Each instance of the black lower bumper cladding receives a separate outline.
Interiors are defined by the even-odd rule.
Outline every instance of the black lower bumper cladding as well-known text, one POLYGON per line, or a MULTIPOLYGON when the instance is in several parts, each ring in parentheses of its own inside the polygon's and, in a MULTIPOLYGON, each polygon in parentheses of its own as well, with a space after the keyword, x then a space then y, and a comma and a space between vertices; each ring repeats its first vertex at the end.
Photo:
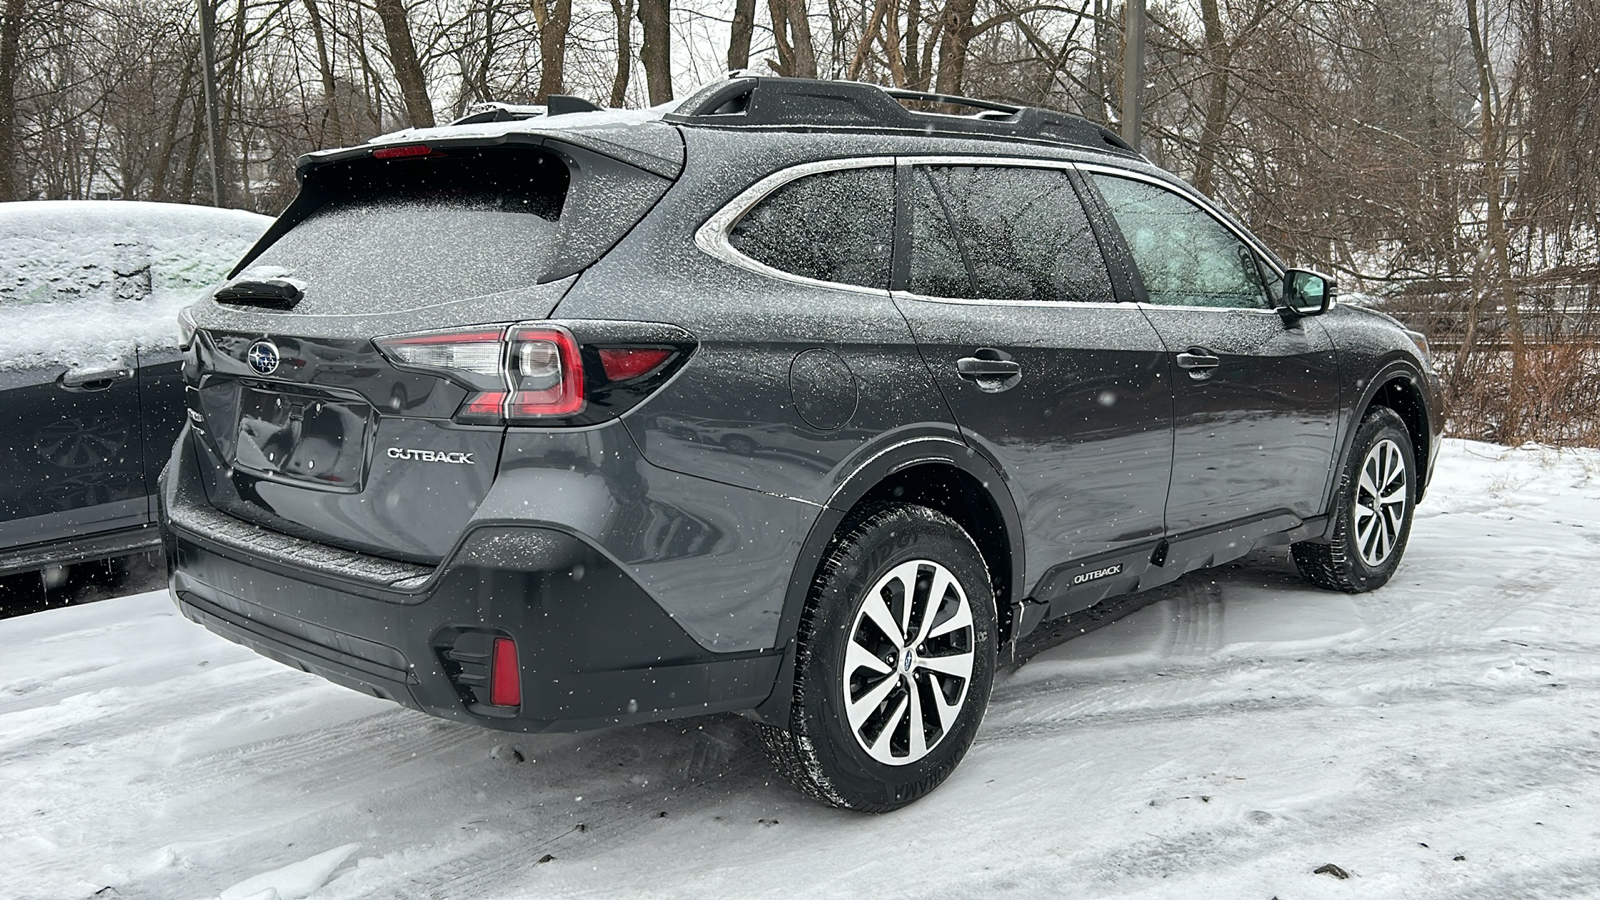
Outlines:
POLYGON ((512 525, 480 526, 437 570, 395 581, 372 564, 343 570, 323 553, 316 568, 296 564, 297 553, 277 536, 270 551, 251 548, 233 534, 191 527, 205 517, 185 515, 185 505, 204 501, 170 482, 163 486, 171 591, 184 616, 269 658, 354 689, 436 715, 513 731, 566 731, 754 708, 771 694, 782 657, 776 651, 716 655, 704 649, 612 561, 576 536, 546 528, 512 525), (475 663, 481 647, 499 635, 516 641, 522 705, 509 708, 491 706, 475 663))

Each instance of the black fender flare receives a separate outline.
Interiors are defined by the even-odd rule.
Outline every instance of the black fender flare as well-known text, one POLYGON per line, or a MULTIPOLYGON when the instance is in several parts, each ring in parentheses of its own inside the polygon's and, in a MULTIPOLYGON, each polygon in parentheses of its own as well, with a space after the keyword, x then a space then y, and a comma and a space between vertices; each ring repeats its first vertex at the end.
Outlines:
MULTIPOLYGON (((1328 519, 1321 537, 1325 539, 1331 535, 1335 523, 1332 517, 1335 495, 1340 486, 1341 476, 1362 417, 1380 391, 1396 380, 1403 380, 1418 386, 1416 393, 1422 406, 1429 447, 1414 449, 1425 454, 1431 453, 1440 436, 1433 433, 1433 399, 1424 387, 1426 379, 1416 362, 1397 349, 1391 353, 1372 375, 1366 379, 1356 400, 1348 409, 1348 414, 1343 421, 1325 492, 1323 508, 1328 519)), ((1417 484, 1420 497, 1426 473, 1422 471, 1418 475, 1417 484)))
POLYGON ((997 614, 1023 595, 1024 562, 1021 518, 1001 467, 980 449, 968 444, 955 429, 949 427, 908 432, 899 431, 863 446, 841 470, 849 472, 839 482, 802 543, 787 585, 775 646, 783 651, 783 660, 769 698, 753 712, 756 718, 777 727, 788 727, 796 656, 796 637, 801 613, 830 540, 858 502, 884 479, 920 465, 943 465, 962 471, 984 486, 1001 519, 1010 556, 1009 597, 996 596, 997 614))

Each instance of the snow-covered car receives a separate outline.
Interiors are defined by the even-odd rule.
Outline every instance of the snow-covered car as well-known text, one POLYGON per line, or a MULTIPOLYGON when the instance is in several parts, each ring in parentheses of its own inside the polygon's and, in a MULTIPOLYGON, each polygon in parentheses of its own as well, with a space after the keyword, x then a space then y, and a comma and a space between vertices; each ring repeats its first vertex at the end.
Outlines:
POLYGON ((114 201, 39 201, 0 204, 0 507, 0 574, 145 551, 159 543, 154 524, 156 478, 182 423, 183 411, 176 313, 202 289, 221 279, 273 220, 255 213, 176 204, 114 201))

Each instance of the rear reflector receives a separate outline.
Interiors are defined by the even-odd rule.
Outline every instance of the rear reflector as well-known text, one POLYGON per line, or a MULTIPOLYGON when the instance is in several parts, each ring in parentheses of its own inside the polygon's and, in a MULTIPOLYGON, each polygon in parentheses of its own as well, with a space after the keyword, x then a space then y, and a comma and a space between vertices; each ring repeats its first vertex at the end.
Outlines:
POLYGON ((673 351, 667 349, 651 348, 602 348, 598 353, 606 378, 611 381, 624 381, 644 375, 652 371, 668 359, 673 351))
POLYGON ((520 677, 516 646, 511 638, 496 637, 493 643, 490 679, 489 702, 492 706, 515 707, 521 704, 520 677))

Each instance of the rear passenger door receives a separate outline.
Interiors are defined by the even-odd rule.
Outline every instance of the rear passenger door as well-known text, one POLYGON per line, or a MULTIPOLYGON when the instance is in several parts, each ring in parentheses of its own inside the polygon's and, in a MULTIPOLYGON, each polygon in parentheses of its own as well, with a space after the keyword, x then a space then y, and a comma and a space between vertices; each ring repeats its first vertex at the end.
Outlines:
POLYGON ((1283 320, 1274 308, 1280 274, 1250 242, 1200 201, 1164 183, 1123 172, 1084 167, 1120 231, 1139 306, 1161 336, 1171 361, 1175 403, 1173 476, 1165 510, 1174 553, 1219 562, 1247 551, 1252 534, 1280 531, 1320 512, 1333 458, 1338 402, 1337 363, 1332 342, 1316 318, 1283 320), (1187 549, 1179 543, 1190 534, 1187 549))
POLYGON ((1125 589, 1140 575, 1163 532, 1163 510, 1171 462, 1171 405, 1169 369, 1158 334, 1133 303, 1118 303, 1109 271, 1071 175, 1066 166, 912 159, 900 161, 901 247, 897 249, 896 302, 911 325, 927 363, 966 438, 999 463, 1023 520, 1027 594, 1051 604, 1049 615, 1063 614, 1125 589))

